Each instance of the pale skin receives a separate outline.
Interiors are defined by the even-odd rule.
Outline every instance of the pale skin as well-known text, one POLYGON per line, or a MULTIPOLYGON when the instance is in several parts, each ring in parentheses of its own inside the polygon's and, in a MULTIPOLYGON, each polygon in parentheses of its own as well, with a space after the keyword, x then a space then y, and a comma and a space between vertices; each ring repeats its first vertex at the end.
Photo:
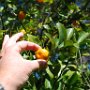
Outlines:
POLYGON ((33 71, 41 68, 45 68, 47 63, 46 62, 45 60, 36 60, 30 61, 32 60, 26 60, 22 57, 20 53, 25 50, 30 50, 35 51, 41 48, 40 46, 32 42, 24 41, 18 41, 22 36, 23 38, 23 33, 18 33, 16 34, 11 37, 10 37, 7 35, 5 35, 2 46, 1 55, 2 56, 0 60, 0 84, 2 84, 4 86, 5 90, 18 90, 18 88, 22 86, 28 79, 30 75, 33 71))

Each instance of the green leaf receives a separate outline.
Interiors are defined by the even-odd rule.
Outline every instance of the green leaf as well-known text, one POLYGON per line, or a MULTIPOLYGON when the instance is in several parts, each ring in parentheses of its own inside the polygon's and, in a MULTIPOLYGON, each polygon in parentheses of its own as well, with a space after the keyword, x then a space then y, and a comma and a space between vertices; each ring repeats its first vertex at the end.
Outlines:
POLYGON ((45 79, 45 88, 48 89, 52 89, 52 87, 50 81, 47 79, 45 79))
POLYGON ((65 76, 71 77, 73 74, 75 72, 70 70, 66 72, 68 73, 65 74, 65 76))
POLYGON ((78 50, 78 48, 74 47, 70 47, 70 53, 68 54, 74 55, 72 56, 76 55, 76 53, 78 50))
POLYGON ((82 31, 80 34, 77 42, 80 44, 82 42, 90 35, 90 33, 82 31))
POLYGON ((53 0, 44 0, 44 2, 49 2, 51 4, 55 1, 53 0))
POLYGON ((69 4, 68 7, 70 10, 77 10, 78 12, 79 8, 76 4, 72 3, 73 4, 69 4))
POLYGON ((79 44, 77 43, 75 43, 72 45, 78 49, 79 48, 79 44))
POLYGON ((76 71, 77 70, 77 66, 72 64, 68 66, 69 69, 73 71, 76 71))
POLYGON ((64 43, 65 47, 70 46, 72 46, 73 45, 73 41, 71 40, 66 40, 64 43))
POLYGON ((63 42, 59 45, 58 46, 59 49, 64 47, 64 42, 63 42))
MULTIPOLYGON (((73 73, 73 74, 69 80, 68 81, 69 83, 67 84, 71 85, 75 84, 77 81, 81 79, 79 75, 78 76, 77 72, 73 73)), ((80 80, 80 82, 81 82, 81 81, 80 80)))
POLYGON ((53 49, 57 48, 59 43, 59 39, 57 38, 52 38, 52 36, 50 34, 46 33, 45 34, 49 39, 51 43, 51 45, 53 49))
POLYGON ((57 48, 59 44, 59 40, 60 39, 56 38, 54 40, 55 44, 54 42, 54 47, 57 48))
POLYGON ((43 25, 44 28, 48 30, 50 29, 49 25, 45 24, 47 25, 43 25))
POLYGON ((0 30, 0 50, 2 47, 3 37, 4 33, 8 30, 0 30))
POLYGON ((62 84, 63 83, 59 82, 59 86, 57 90, 62 90, 62 84))
POLYGON ((39 43, 40 43, 40 41, 38 37, 33 35, 27 34, 27 40, 32 42, 39 43))
POLYGON ((85 90, 85 89, 77 87, 73 88, 73 90, 85 90))
POLYGON ((63 74, 61 78, 62 78, 65 83, 68 83, 68 81, 71 77, 73 75, 74 71, 68 70, 67 70, 65 74, 63 74))
POLYGON ((74 33, 74 28, 71 28, 67 29, 67 38, 65 39, 70 40, 74 33))
POLYGON ((66 38, 67 33, 66 35, 66 29, 63 24, 62 24, 58 22, 57 24, 56 22, 56 28, 58 29, 59 35, 59 39, 60 43, 64 41, 66 38))
POLYGON ((46 71, 50 78, 53 79, 54 77, 53 73, 50 71, 49 67, 47 67, 46 71))
POLYGON ((53 46, 54 44, 54 42, 52 36, 48 33, 44 33, 49 39, 51 42, 53 46))
POLYGON ((2 40, 3 36, 3 34, 8 30, 0 30, 0 40, 2 40))
POLYGON ((34 84, 32 90, 37 90, 35 83, 34 84))

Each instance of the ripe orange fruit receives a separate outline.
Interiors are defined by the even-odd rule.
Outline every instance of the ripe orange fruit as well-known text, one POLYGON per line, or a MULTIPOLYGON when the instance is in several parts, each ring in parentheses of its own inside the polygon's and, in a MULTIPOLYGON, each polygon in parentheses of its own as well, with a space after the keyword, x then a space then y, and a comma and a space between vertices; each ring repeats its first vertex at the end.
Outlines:
POLYGON ((36 59, 37 58, 38 59, 42 59, 47 60, 49 56, 49 51, 45 49, 41 49, 43 48, 40 49, 35 52, 36 59))
POLYGON ((45 1, 43 0, 36 0, 37 2, 42 3, 45 1))
POLYGON ((25 13, 24 11, 20 11, 18 14, 18 18, 21 20, 23 20, 24 19, 26 14, 25 13))

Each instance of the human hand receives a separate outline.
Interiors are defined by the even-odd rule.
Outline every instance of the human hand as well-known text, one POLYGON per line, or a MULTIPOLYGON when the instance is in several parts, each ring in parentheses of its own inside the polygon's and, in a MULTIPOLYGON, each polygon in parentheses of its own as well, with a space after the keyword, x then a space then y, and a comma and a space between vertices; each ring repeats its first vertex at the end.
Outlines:
POLYGON ((28 80, 29 76, 32 72, 33 71, 37 69, 46 67, 46 63, 47 64, 45 60, 37 60, 29 61, 31 60, 26 60, 22 57, 20 53, 25 50, 30 50, 35 51, 41 48, 40 46, 32 42, 24 41, 18 41, 22 36, 23 38, 23 33, 18 33, 16 34, 11 37, 10 38, 7 34, 4 38, 4 40, 2 46, 1 55, 2 57, 0 61, 0 82, 5 88, 5 90, 16 90, 28 80))

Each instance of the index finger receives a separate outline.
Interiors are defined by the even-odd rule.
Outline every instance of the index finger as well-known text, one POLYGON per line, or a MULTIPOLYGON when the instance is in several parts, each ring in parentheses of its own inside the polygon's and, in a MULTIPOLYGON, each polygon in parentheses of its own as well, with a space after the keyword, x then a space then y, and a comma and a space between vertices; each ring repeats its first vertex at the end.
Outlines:
POLYGON ((12 43, 17 41, 18 40, 22 37, 23 37, 24 34, 21 32, 19 33, 18 33, 12 36, 9 41, 10 42, 12 43))
POLYGON ((19 41, 21 42, 17 42, 16 47, 17 51, 20 52, 24 51, 25 50, 30 50, 35 51, 41 48, 38 44, 32 42, 26 41, 19 41))
POLYGON ((9 39, 9 35, 5 35, 4 38, 2 46, 2 50, 3 49, 5 45, 8 41, 9 39))

